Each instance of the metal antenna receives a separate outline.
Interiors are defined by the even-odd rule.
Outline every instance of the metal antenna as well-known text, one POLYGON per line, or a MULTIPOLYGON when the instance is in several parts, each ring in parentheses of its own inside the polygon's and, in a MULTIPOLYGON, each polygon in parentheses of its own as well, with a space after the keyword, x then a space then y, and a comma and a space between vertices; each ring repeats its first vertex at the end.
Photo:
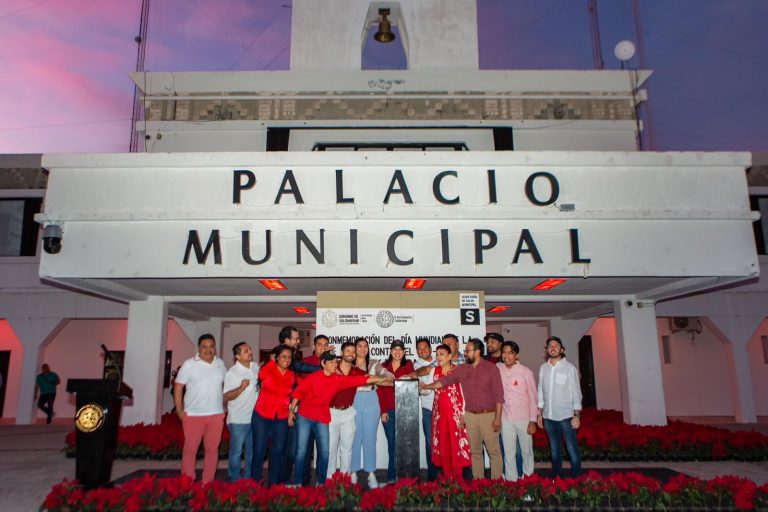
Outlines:
MULTIPOLYGON (((634 21, 635 37, 637 45, 639 61, 639 69, 647 69, 644 39, 641 22, 639 0, 632 0, 632 8, 634 21)), ((655 148, 652 125, 652 116, 650 99, 646 99, 643 103, 643 135, 645 139, 645 148, 651 150, 655 148)), ((646 91, 650 91, 650 87, 647 82, 644 86, 646 91)))
POLYGON ((590 26, 590 30, 592 46, 592 52, 595 69, 604 70, 604 63, 602 55, 602 51, 599 24, 599 18, 597 8, 597 0, 588 0, 588 7, 590 26))
MULTIPOLYGON (((147 34, 149 16, 150 0, 142 0, 140 20, 139 35, 135 36, 135 41, 138 45, 137 49, 136 72, 143 72, 145 59, 147 34)), ((135 125, 144 117, 144 112, 143 103, 140 98, 139 89, 136 84, 134 88, 132 117, 131 121, 130 152, 138 152, 139 140, 139 135, 135 125)))

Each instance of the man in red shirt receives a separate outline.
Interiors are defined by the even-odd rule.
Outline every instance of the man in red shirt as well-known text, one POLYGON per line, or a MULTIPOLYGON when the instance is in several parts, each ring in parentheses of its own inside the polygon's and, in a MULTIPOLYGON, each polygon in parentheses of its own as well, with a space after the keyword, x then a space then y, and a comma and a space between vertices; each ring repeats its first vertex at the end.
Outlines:
POLYGON ((343 376, 337 374, 338 365, 334 353, 324 352, 320 357, 322 370, 310 375, 295 389, 289 411, 289 425, 295 424, 297 435, 297 449, 294 485, 302 484, 302 475, 306 464, 310 432, 314 433, 318 445, 317 462, 317 485, 323 485, 327 477, 329 445, 329 424, 331 420, 330 403, 337 393, 342 390, 368 384, 382 384, 387 378, 367 375, 343 376), (295 412, 300 402, 299 413, 295 412))
MULTIPOLYGON (((330 478, 337 469, 343 473, 351 474, 352 442, 356 429, 355 417, 357 412, 353 406, 357 388, 348 388, 338 392, 330 403, 331 421, 329 425, 329 449, 328 478, 330 478)), ((355 366, 355 342, 347 341, 341 345, 341 356, 336 373, 343 376, 368 375, 365 371, 355 366)))

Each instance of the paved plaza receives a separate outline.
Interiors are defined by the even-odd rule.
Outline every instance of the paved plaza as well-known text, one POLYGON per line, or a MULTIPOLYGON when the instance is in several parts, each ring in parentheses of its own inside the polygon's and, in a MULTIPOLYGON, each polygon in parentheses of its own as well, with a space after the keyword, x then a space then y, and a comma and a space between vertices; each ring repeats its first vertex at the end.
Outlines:
MULTIPOLYGON (((74 479, 75 461, 65 457, 62 452, 65 436, 73 428, 67 425, 55 424, 54 425, 0 426, 0 510, 5 512, 28 511, 37 510, 52 486, 63 479, 74 479)), ((592 468, 665 468, 703 478, 710 478, 721 475, 735 475, 749 478, 759 484, 768 483, 768 462, 753 463, 741 462, 688 462, 682 463, 660 462, 597 462, 587 461, 584 465, 585 470, 592 468)), ((128 460, 116 460, 113 469, 113 479, 118 479, 136 471, 147 470, 180 469, 180 461, 128 460)), ((226 461, 219 461, 219 475, 225 475, 226 461)), ((768 425, 762 424, 752 426, 766 434, 768 430, 768 425)), ((744 429, 749 426, 742 426, 717 425, 721 427, 744 429)), ((537 469, 546 469, 549 464, 536 464, 537 469)))

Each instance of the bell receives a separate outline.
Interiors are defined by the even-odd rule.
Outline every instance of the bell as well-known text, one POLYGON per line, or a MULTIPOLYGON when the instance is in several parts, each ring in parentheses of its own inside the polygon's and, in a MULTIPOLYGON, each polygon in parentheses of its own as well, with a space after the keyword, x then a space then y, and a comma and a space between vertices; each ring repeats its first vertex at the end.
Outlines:
POLYGON ((390 13, 390 9, 386 8, 379 9, 380 20, 378 32, 374 33, 374 39, 378 42, 385 43, 389 43, 395 40, 396 36, 391 29, 391 24, 387 18, 390 13))

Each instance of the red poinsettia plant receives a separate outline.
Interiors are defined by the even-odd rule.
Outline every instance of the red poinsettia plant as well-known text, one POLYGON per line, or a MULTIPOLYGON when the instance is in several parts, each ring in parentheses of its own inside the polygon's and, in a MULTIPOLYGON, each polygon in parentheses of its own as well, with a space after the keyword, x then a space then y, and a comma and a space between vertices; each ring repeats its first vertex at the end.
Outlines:
MULTIPOLYGON (((581 426, 577 437, 583 459, 588 460, 749 460, 768 460, 768 437, 755 431, 732 432, 725 429, 676 421, 672 421, 666 426, 641 426, 624 424, 621 411, 585 409, 582 414, 581 426)), ((183 439, 181 423, 175 414, 166 414, 159 425, 138 424, 119 428, 117 458, 180 458, 183 439)), ((541 429, 533 436, 536 459, 540 461, 549 461, 549 446, 545 431, 541 429)), ((227 455, 229 434, 225 427, 220 453, 223 458, 227 455)), ((67 437, 67 453, 74 455, 75 434, 73 430, 67 437)))
POLYGON ((616 473, 606 476, 591 472, 575 479, 553 479, 534 476, 515 482, 500 480, 465 481, 448 479, 425 483, 407 479, 381 488, 365 491, 347 475, 337 474, 322 486, 293 488, 280 485, 267 488, 249 479, 231 483, 217 481, 204 485, 187 477, 157 478, 150 475, 134 479, 114 488, 85 491, 74 481, 65 481, 53 487, 40 509, 47 511, 118 511, 201 510, 222 511, 245 510, 360 510, 364 511, 413 510, 545 509, 606 510, 645 509, 651 510, 764 509, 768 506, 768 485, 759 486, 745 478, 721 477, 706 481, 680 474, 665 483, 637 473, 616 473))

